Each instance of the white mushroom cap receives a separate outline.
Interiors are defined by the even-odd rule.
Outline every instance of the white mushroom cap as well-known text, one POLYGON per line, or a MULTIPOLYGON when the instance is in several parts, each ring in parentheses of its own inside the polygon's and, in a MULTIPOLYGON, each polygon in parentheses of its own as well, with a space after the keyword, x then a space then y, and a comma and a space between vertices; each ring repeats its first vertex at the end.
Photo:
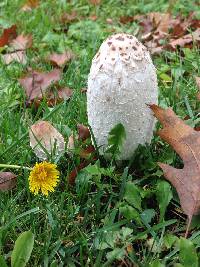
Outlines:
POLYGON ((156 104, 158 96, 156 70, 153 64, 148 51, 134 36, 122 33, 113 35, 105 40, 102 44, 98 52, 93 59, 88 80, 87 102, 88 116, 89 123, 92 128, 98 146, 106 147, 108 135, 109 131, 118 123, 122 123, 125 128, 127 136, 120 159, 127 159, 131 157, 138 145, 150 142, 152 137, 155 120, 151 111, 146 104, 156 104))

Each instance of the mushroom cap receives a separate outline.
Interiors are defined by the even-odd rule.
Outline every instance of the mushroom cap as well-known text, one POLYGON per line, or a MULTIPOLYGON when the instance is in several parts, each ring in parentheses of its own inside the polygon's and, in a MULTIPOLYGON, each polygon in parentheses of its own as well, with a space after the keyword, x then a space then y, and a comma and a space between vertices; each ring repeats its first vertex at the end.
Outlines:
POLYGON ((117 123, 122 123, 126 131, 126 139, 119 159, 126 159, 130 158, 139 144, 149 143, 152 137, 155 120, 151 111, 146 104, 156 104, 158 97, 156 70, 152 62, 150 55, 145 46, 132 35, 122 33, 113 35, 106 39, 102 44, 99 50, 92 61, 88 82, 87 101, 88 121, 92 129, 98 146, 101 146, 102 152, 106 146, 109 132, 117 123))

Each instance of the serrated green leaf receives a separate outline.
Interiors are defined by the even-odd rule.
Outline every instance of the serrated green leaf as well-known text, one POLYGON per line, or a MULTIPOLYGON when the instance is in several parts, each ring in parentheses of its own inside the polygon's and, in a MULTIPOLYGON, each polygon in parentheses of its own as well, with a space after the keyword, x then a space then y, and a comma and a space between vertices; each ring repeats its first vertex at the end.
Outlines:
POLYGON ((198 267, 198 258, 194 244, 189 240, 184 238, 180 238, 180 242, 179 247, 180 245, 179 259, 181 264, 185 267, 198 267))
POLYGON ((124 126, 120 123, 110 130, 112 131, 109 132, 108 141, 108 147, 106 151, 106 153, 110 153, 114 156, 119 155, 121 151, 123 142, 126 137, 126 134, 124 126))
POLYGON ((168 182, 164 181, 158 181, 156 189, 156 198, 159 205, 160 213, 160 221, 162 221, 164 217, 166 210, 167 207, 173 196, 172 193, 171 186, 168 182))
POLYGON ((34 243, 34 236, 32 232, 30 231, 25 231, 27 232, 23 232, 17 239, 15 243, 13 251, 11 257, 11 266, 14 267, 25 267, 29 259, 30 258, 34 243))

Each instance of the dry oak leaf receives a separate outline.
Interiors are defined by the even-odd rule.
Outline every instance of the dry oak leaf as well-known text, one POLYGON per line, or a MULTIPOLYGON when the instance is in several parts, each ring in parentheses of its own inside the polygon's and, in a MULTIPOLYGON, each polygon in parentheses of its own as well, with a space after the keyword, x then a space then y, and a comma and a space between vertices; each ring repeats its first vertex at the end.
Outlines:
POLYGON ((63 136, 59 133, 57 129, 52 126, 48 121, 39 121, 31 126, 29 133, 30 141, 30 145, 32 148, 37 157, 42 160, 46 160, 48 158, 48 154, 52 155, 52 151, 53 152, 57 155, 63 154, 65 150, 65 142, 63 136))
POLYGON ((160 107, 156 105, 150 105, 150 107, 154 113, 156 118, 160 121, 163 127, 158 133, 161 138, 171 145, 181 158, 184 163, 184 169, 178 169, 162 163, 159 163, 159 165, 162 169, 164 173, 165 178, 171 182, 176 189, 180 199, 181 206, 184 212, 188 217, 188 223, 186 233, 185 235, 187 236, 189 227, 193 216, 199 214, 200 210, 200 133, 196 131, 192 128, 184 123, 185 122, 178 118, 171 108, 165 110, 160 107))
POLYGON ((0 191, 6 191, 11 189, 15 187, 17 182, 17 176, 11 172, 0 172, 0 191))
POLYGON ((16 25, 12 25, 10 28, 4 29, 4 30, 0 38, 0 47, 4 47, 4 46, 9 44, 15 37, 16 39, 17 33, 16 31, 17 29, 16 25))
POLYGON ((67 51, 61 54, 55 53, 54 53, 48 56, 47 60, 51 62, 54 66, 62 67, 68 62, 76 56, 70 51, 67 51))
POLYGON ((45 94, 47 89, 51 84, 56 82, 60 80, 62 74, 60 69, 55 69, 47 73, 33 70, 28 73, 25 77, 19 79, 19 82, 21 85, 25 90, 27 97, 27 102, 29 103, 35 99, 40 98, 45 94))

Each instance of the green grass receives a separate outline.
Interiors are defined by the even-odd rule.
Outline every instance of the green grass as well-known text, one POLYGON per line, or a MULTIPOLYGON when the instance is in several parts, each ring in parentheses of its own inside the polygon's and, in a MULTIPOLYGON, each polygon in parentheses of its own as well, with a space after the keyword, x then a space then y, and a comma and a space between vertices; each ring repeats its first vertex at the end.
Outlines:
MULTIPOLYGON (((181 212, 178 198, 175 190, 170 188, 168 182, 159 183, 164 180, 161 170, 157 167, 157 161, 165 162, 178 167, 182 166, 182 162, 168 145, 155 136, 150 147, 139 147, 131 161, 117 167, 112 163, 101 160, 95 163, 93 168, 87 168, 78 175, 76 185, 71 188, 67 182, 67 175, 80 162, 80 158, 77 154, 72 157, 64 156, 58 161, 58 167, 61 172, 61 181, 55 192, 47 198, 30 194, 28 187, 28 180, 29 172, 21 169, 14 171, 18 176, 17 187, 11 191, 0 193, 0 254, 5 256, 8 263, 10 262, 10 253, 13 249, 15 241, 21 232, 31 230, 35 235, 35 241, 33 251, 28 266, 71 266, 173 266, 181 261, 179 254, 179 246, 184 254, 179 237, 184 235, 186 220, 186 216, 181 212), (170 202, 165 213, 165 208, 168 204, 158 194, 159 190, 170 202), (164 219, 160 218, 159 203, 165 214, 164 219), (169 197, 172 191, 174 198, 169 197)), ((7 67, 0 61, 0 163, 27 166, 33 166, 37 160, 29 145, 28 129, 32 124, 40 119, 48 120, 60 131, 67 140, 69 135, 72 131, 77 131, 76 126, 78 122, 87 125, 86 98, 80 89, 87 86, 87 79, 92 59, 101 43, 115 28, 115 32, 125 32, 133 34, 137 31, 138 25, 134 23, 123 25, 119 23, 119 16, 141 14, 154 11, 165 12, 170 8, 174 16, 180 12, 186 17, 190 11, 197 11, 199 7, 192 1, 177 0, 173 2, 160 0, 154 1, 121 1, 117 0, 103 1, 101 6, 88 5, 88 1, 56 1, 50 0, 42 2, 39 7, 27 13, 19 11, 23 1, 2 1, 0 5, 0 26, 5 27, 17 23, 19 33, 31 33, 33 37, 33 48, 28 50, 28 62, 26 67, 14 62, 7 67), (38 109, 25 106, 25 95, 17 80, 21 77, 28 67, 45 71, 52 70, 51 66, 44 61, 45 56, 52 52, 62 52, 67 48, 72 49, 77 56, 64 70, 60 84, 73 88, 74 92, 71 100, 60 104, 50 109, 44 101, 38 109), (65 12, 70 12, 74 9, 82 19, 65 26, 67 34, 60 25, 58 18, 65 12), (95 21, 91 21, 88 17, 94 14, 99 18, 95 21), (106 18, 112 18, 114 24, 107 24, 106 18)), ((171 106, 181 118, 190 117, 189 123, 194 126, 199 114, 199 104, 196 98, 197 89, 193 76, 200 76, 199 50, 195 47, 191 50, 185 49, 181 52, 164 52, 161 56, 152 58, 158 71, 159 89, 159 104, 163 107, 171 106), (162 74, 167 74, 171 78, 171 82, 167 82, 162 74)), ((199 219, 195 218, 190 238, 198 250, 200 244, 199 219)))

